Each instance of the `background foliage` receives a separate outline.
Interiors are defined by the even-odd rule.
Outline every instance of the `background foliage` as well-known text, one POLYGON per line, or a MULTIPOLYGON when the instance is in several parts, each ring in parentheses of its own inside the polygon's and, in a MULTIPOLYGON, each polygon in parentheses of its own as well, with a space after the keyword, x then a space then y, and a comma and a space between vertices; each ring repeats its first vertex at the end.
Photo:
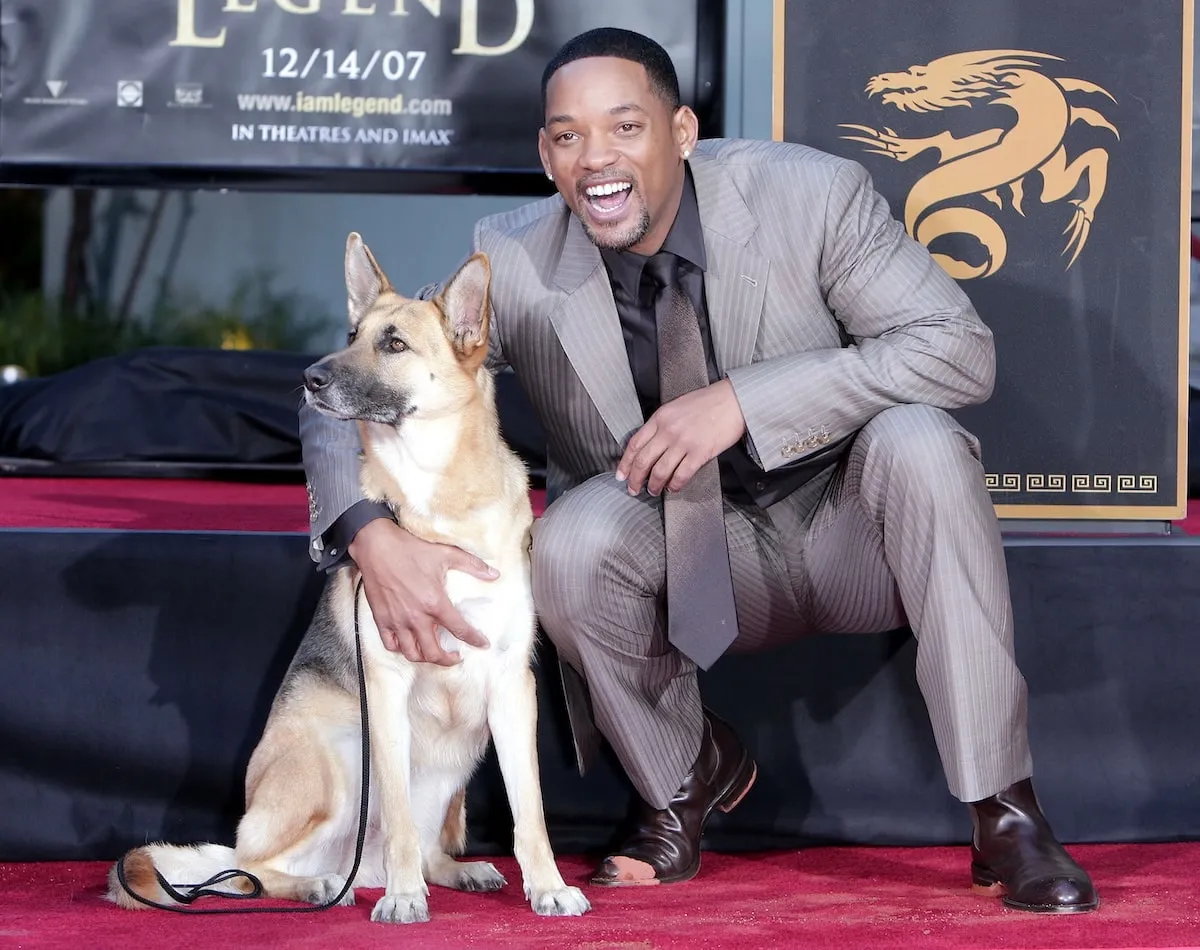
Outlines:
POLYGON ((67 238, 60 294, 43 293, 42 192, 0 188, 0 365, 16 364, 33 376, 47 376, 99 358, 153 345, 314 352, 330 323, 320 307, 296 293, 276 290, 272 273, 258 270, 244 274, 219 306, 170 286, 170 264, 154 289, 150 310, 136 314, 132 307, 154 242, 168 239, 172 257, 181 249, 190 213, 190 194, 161 192, 146 200, 127 192, 112 192, 99 202, 96 193, 82 188, 72 193, 72 222, 67 238), (172 236, 159 234, 165 205, 173 198, 183 204, 172 236), (135 236, 138 241, 131 270, 117 275, 118 247, 135 236))

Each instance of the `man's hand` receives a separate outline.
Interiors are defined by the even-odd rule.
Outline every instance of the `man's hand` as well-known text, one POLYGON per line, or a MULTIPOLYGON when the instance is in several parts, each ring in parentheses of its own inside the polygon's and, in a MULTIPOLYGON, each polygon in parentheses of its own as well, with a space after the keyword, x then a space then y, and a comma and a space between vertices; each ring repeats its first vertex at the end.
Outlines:
POLYGON ((446 572, 452 568, 485 580, 495 579, 499 574, 481 560, 456 547, 428 542, 414 536, 388 519, 378 518, 363 525, 349 546, 349 554, 362 573, 364 589, 383 643, 388 650, 397 651, 413 662, 425 661, 450 666, 461 662, 461 657, 442 648, 438 639, 438 626, 444 627, 460 640, 480 648, 488 646, 486 638, 468 624, 446 596, 444 584, 446 572))
POLYGON ((631 438, 617 467, 617 478, 627 482, 629 493, 637 495, 645 484, 651 495, 659 495, 663 489, 678 491, 684 488, 700 467, 736 443, 745 434, 745 422, 732 384, 727 378, 713 384, 686 394, 661 406, 631 438))

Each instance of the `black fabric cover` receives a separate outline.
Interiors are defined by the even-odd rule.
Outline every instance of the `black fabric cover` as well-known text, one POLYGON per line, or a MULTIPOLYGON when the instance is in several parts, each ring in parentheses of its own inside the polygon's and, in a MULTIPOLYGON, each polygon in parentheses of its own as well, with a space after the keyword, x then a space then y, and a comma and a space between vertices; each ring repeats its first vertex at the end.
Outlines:
MULTIPOLYGON (((320 355, 261 351, 231 351, 191 348, 149 348, 87 364, 54 376, 0 387, 0 474, 143 476, 299 480, 303 479, 297 417, 303 370, 320 355)), ((535 485, 545 481, 545 436, 512 372, 497 375, 497 399, 504 436, 527 463, 535 485)), ((1200 391, 1189 389, 1188 497, 1200 497, 1200 391)))
MULTIPOLYGON (((0 470, 21 474, 156 475, 170 477, 276 477, 282 480, 303 479, 297 416, 305 368, 320 356, 270 351, 232 351, 192 348, 151 348, 95 361, 57 375, 0 387, 0 470)), ((535 479, 544 477, 544 437, 511 373, 497 376, 498 402, 504 434, 529 465, 535 479)))
MULTIPOLYGON (((283 672, 313 611, 322 581, 307 557, 305 536, 5 531, 0 540, 0 860, 107 859, 148 840, 230 842, 242 807, 244 770, 283 672)), ((1133 841, 1200 837, 1200 695, 1195 682, 1200 663, 1200 543, 1188 538, 1040 542, 1009 538, 1006 547, 1017 628, 1017 655, 1028 680, 1036 788, 1058 834, 1068 841, 1133 841)), ((727 657, 701 679, 706 702, 731 721, 759 761, 759 780, 736 812, 714 818, 706 844, 721 849, 787 848, 808 843, 949 844, 970 840, 968 812, 949 796, 914 673, 915 642, 901 630, 891 634, 816 637, 766 654, 727 657)), ((604 848, 624 812, 626 786, 609 760, 583 779, 574 768, 556 668, 545 642, 538 670, 543 789, 553 842, 563 852, 604 848)), ((509 812, 495 759, 490 755, 468 793, 471 846, 476 853, 512 848, 509 812)))

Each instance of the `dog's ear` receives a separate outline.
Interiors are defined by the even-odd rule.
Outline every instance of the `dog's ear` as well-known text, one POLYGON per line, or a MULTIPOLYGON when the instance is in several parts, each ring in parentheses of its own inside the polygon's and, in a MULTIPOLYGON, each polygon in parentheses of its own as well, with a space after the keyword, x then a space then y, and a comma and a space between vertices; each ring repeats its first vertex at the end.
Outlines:
POLYGON ((348 314, 351 325, 356 326, 384 291, 392 289, 390 283, 358 232, 352 232, 347 239, 345 258, 345 275, 347 291, 348 314))
POLYGON ((488 334, 489 308, 490 265, 486 254, 477 251, 464 263, 445 286, 438 298, 437 302, 444 315, 448 334, 462 357, 466 358, 474 355, 486 346, 488 334))

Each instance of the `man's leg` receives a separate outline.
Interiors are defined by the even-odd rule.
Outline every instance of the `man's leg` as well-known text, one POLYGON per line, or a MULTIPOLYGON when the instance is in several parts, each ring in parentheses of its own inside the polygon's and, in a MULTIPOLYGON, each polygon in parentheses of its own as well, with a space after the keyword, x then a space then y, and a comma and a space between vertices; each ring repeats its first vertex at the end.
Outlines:
POLYGON ((534 525, 532 551, 533 593, 540 624, 564 661, 584 679, 596 726, 610 743, 635 787, 650 801, 666 801, 696 755, 700 735, 701 707, 694 666, 666 643, 661 606, 664 540, 660 509, 654 498, 630 496, 611 474, 597 476, 558 498, 534 525))
MULTIPOLYGON (((999 528, 984 485, 976 441, 947 414, 927 407, 905 406, 885 411, 864 428, 832 482, 815 481, 763 513, 726 512, 741 628, 735 650, 764 648, 813 632, 875 632, 910 623, 918 639, 918 675, 952 792, 970 804, 976 827, 973 873, 978 884, 998 883, 1014 905, 1037 910, 1086 910, 1096 906, 1091 882, 1054 839, 1032 793, 1026 728, 1025 685, 1013 659, 1011 610, 999 528)), ((657 514, 657 502, 610 493, 610 475, 586 483, 597 492, 576 495, 576 505, 561 508, 556 528, 535 542, 534 591, 560 653, 585 673, 597 701, 597 683, 611 680, 609 667, 627 665, 643 674, 616 677, 621 687, 609 696, 642 697, 639 731, 655 733, 665 718, 683 735, 698 728, 676 711, 699 706, 693 670, 663 641, 657 594, 662 585, 661 521, 631 515, 638 504, 657 514), (642 630, 643 652, 592 648, 593 641, 608 642, 615 617, 628 637, 642 630), (663 705, 662 671, 690 702, 663 705), (639 527, 636 542, 625 535, 635 521, 639 527), (619 519, 602 498, 617 504, 624 513, 619 519)), ((606 698, 596 716, 647 801, 657 802, 687 758, 688 744, 660 774, 658 790, 648 783, 639 756, 640 747, 606 698)))
MULTIPOLYGON (((610 473, 594 477, 556 500, 533 528, 533 593, 541 625, 564 661, 583 676, 596 724, 616 753, 638 793, 656 809, 666 806, 695 762, 704 729, 695 665, 668 643, 664 620, 665 544, 660 500, 644 494, 634 497, 610 473)), ((770 630, 788 630, 796 625, 795 602, 786 567, 771 522, 727 506, 726 525, 741 638, 766 639, 770 630)))
POLYGON ((903 406, 884 411, 864 427, 852 446, 843 467, 816 511, 804 539, 807 594, 814 626, 830 632, 872 632, 907 622, 917 639, 916 672, 951 793, 964 802, 982 799, 1032 774, 1026 727, 1026 685, 1014 659, 1013 626, 1005 560, 998 524, 985 485, 974 439, 946 413, 925 406, 903 406))
MULTIPOLYGON (((573 696, 574 677, 568 676, 568 696, 577 743, 588 708, 638 792, 632 817, 634 830, 592 877, 593 884, 616 885, 687 880, 699 870, 701 832, 713 809, 732 810, 755 780, 755 764, 730 727, 701 706, 694 664, 668 644, 664 622, 665 545, 660 501, 646 496, 632 497, 612 475, 597 476, 556 501, 535 528, 533 546, 534 597, 542 624, 567 666, 582 677, 584 697, 573 696)), ((772 523, 763 514, 727 507, 726 524, 740 635, 764 642, 771 632, 795 627, 795 599, 772 523)))
POLYGON ((1058 844, 1033 795, 1027 728, 1027 689, 1014 658, 1012 612, 1000 530, 983 479, 976 440, 943 411, 921 406, 902 406, 883 411, 863 428, 804 535, 805 569, 800 596, 818 629, 847 632, 880 630, 881 613, 906 618, 918 642, 916 670, 951 793, 970 805, 975 828, 973 875, 976 884, 1004 893, 1011 906, 1040 911, 1087 911, 1098 905, 1091 880, 1058 844))

